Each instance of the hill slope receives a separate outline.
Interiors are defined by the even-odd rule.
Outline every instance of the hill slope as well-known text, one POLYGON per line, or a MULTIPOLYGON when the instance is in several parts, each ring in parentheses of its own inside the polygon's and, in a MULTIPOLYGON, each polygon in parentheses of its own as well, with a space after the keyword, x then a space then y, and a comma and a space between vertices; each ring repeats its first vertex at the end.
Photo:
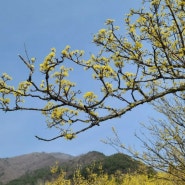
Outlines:
POLYGON ((60 163, 64 162, 73 158, 73 156, 65 154, 61 154, 51 153, 52 154, 46 153, 30 153, 32 154, 28 154, 10 158, 4 158, 0 159, 0 182, 6 183, 14 179, 16 179, 25 174, 33 171, 38 169, 53 165, 56 161, 60 161, 60 163))
MULTIPOLYGON (((76 168, 80 166, 82 175, 86 178, 87 173, 86 168, 94 164, 94 172, 98 174, 99 164, 101 163, 103 171, 108 174, 115 174, 118 170, 122 173, 126 173, 139 172, 140 167, 145 165, 133 159, 129 156, 124 154, 120 154, 120 153, 109 156, 105 156, 104 154, 97 152, 93 151, 76 157, 65 154, 57 153, 34 153, 13 158, 5 159, 0 159, 0 182, 1 182, 7 185, 18 185, 37 184, 38 181, 43 182, 49 180, 51 180, 52 176, 50 172, 50 167, 54 165, 57 160, 58 164, 63 171, 67 172, 67 177, 69 178, 73 177, 73 174, 76 168)), ((155 171, 149 168, 148 174, 155 171)))

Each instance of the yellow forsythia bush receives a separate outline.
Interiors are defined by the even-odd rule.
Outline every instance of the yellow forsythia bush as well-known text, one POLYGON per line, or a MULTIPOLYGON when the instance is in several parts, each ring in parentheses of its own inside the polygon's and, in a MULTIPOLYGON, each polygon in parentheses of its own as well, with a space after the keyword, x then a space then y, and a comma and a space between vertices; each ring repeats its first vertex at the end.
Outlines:
POLYGON ((62 171, 58 177, 52 181, 50 182, 46 182, 45 185, 175 185, 174 182, 168 180, 164 180, 168 178, 168 177, 165 178, 165 174, 164 173, 160 173, 156 175, 156 176, 152 178, 148 178, 148 175, 140 174, 123 174, 120 172, 116 173, 113 175, 109 175, 105 173, 101 172, 100 174, 93 173, 93 172, 89 174, 88 175, 86 178, 83 177, 80 171, 80 169, 77 169, 74 174, 73 177, 74 178, 70 180, 65 177, 65 172, 62 171))

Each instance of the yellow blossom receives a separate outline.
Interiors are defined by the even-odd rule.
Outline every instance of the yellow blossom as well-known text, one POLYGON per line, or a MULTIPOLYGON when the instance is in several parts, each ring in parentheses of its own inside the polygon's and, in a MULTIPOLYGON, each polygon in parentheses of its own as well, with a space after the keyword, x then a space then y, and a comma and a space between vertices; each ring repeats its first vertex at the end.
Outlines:
POLYGON ((7 74, 8 73, 3 73, 2 76, 3 79, 6 80, 12 80, 12 77, 7 74))
POLYGON ((93 93, 95 92, 87 92, 82 96, 86 99, 96 99, 97 97, 98 96, 93 93))
POLYGON ((106 33, 106 29, 100 29, 99 32, 99 34, 105 34, 106 33))
POLYGON ((111 24, 115 21, 112 19, 107 19, 105 23, 107 25, 111 24))
POLYGON ((55 53, 56 53, 56 48, 51 48, 51 51, 55 53))
POLYGON ((0 98, 0 101, 5 104, 9 104, 10 103, 10 99, 8 98, 0 98))
POLYGON ((35 57, 32 57, 31 60, 32 63, 34 63, 36 59, 35 57))
POLYGON ((136 49, 138 49, 142 48, 142 43, 137 41, 136 41, 135 45, 136 49))
POLYGON ((76 137, 74 133, 67 133, 63 136, 68 140, 71 140, 75 138, 76 137))
POLYGON ((22 81, 24 82, 20 82, 18 88, 18 90, 23 91, 27 91, 28 89, 32 84, 31 83, 27 81, 22 81))
POLYGON ((61 52, 64 57, 67 57, 68 56, 68 52, 64 49, 65 50, 61 50, 63 51, 61 52))

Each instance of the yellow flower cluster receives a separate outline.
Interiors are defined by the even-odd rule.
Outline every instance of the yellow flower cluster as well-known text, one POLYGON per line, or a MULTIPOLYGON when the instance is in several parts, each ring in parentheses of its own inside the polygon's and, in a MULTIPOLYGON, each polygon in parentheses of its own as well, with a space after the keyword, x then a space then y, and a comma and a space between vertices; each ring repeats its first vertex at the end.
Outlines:
POLYGON ((135 77, 135 74, 131 72, 125 72, 123 77, 121 78, 126 79, 130 78, 135 77))
POLYGON ((128 80, 130 81, 126 81, 125 84, 128 88, 133 88, 134 84, 134 81, 132 80, 128 80))
POLYGON ((111 55, 111 60, 113 60, 115 67, 120 68, 124 67, 124 62, 122 57, 121 57, 119 52, 115 52, 115 53, 111 55))
POLYGON ((56 164, 50 168, 51 173, 53 174, 57 173, 59 169, 58 162, 56 162, 56 164))
POLYGON ((22 81, 24 82, 20 82, 18 87, 18 91, 25 92, 27 91, 32 84, 31 83, 27 81, 22 81))
POLYGON ((154 73, 158 71, 157 70, 156 66, 152 66, 148 68, 148 70, 150 73, 154 73))
POLYGON ((58 80, 57 78, 56 83, 59 84, 60 88, 64 90, 68 91, 70 88, 75 86, 75 83, 74 83, 70 81, 65 79, 61 80, 58 80))
POLYGON ((143 24, 147 21, 146 18, 141 15, 137 20, 137 22, 143 24))
POLYGON ((10 103, 10 99, 9 98, 5 98, 5 95, 12 93, 14 93, 14 87, 12 86, 7 85, 7 81, 8 81, 12 80, 12 76, 11 78, 7 73, 3 73, 0 79, 0 92, 2 96, 2 98, 0 98, 0 101, 4 104, 8 104, 10 103))
POLYGON ((60 120, 64 114, 68 114, 66 113, 73 115, 78 115, 78 111, 72 110, 68 109, 70 108, 65 108, 61 107, 60 108, 56 108, 52 111, 51 115, 51 119, 56 120, 60 120))
POLYGON ((61 119, 61 117, 65 112, 69 110, 68 108, 56 108, 52 111, 51 118, 56 120, 61 119))
POLYGON ((135 34, 136 30, 136 28, 134 24, 132 24, 131 26, 130 24, 129 31, 130 33, 135 34))
POLYGON ((74 50, 70 52, 69 55, 71 57, 74 55, 78 56, 76 55, 80 56, 83 56, 85 52, 84 50, 74 50))
POLYGON ((44 89, 45 85, 45 81, 43 80, 42 79, 40 86, 41 89, 44 89))
POLYGON ((65 139, 70 140, 74 139, 76 137, 75 134, 71 133, 67 133, 64 135, 65 139))
POLYGON ((65 66, 61 66, 60 68, 60 72, 56 71, 52 76, 52 77, 56 78, 56 82, 57 84, 61 82, 61 78, 62 79, 65 77, 69 76, 69 71, 72 71, 74 69, 72 68, 66 68, 65 66))
POLYGON ((53 63, 54 65, 54 60, 56 52, 56 49, 54 48, 52 48, 50 53, 46 56, 42 64, 40 64, 40 70, 41 72, 45 72, 49 70, 49 71, 54 69, 52 65, 53 63))
POLYGON ((151 5, 158 5, 160 2, 160 0, 152 0, 151 3, 151 5))
POLYGON ((106 34, 106 29, 100 29, 99 32, 100 35, 102 35, 106 34))
POLYGON ((2 76, 3 81, 12 80, 12 77, 7 74, 8 73, 3 73, 2 76))
POLYGON ((0 102, 2 102, 4 104, 9 104, 10 102, 10 98, 0 98, 0 102))
POLYGON ((47 115, 49 110, 53 108, 55 105, 53 102, 49 101, 43 109, 42 114, 47 115))
POLYGON ((112 44, 115 40, 116 42, 116 40, 115 36, 113 32, 116 30, 119 30, 119 26, 113 26, 112 23, 113 25, 114 20, 110 19, 106 19, 108 20, 104 23, 107 25, 112 25, 111 26, 107 26, 109 27, 106 29, 102 28, 104 29, 100 29, 96 35, 94 35, 93 41, 97 43, 108 43, 112 44))
POLYGON ((135 45, 135 49, 139 49, 143 47, 141 46, 143 46, 141 42, 137 41, 136 41, 135 45))
POLYGON ((111 19, 107 19, 105 23, 107 25, 111 24, 116 20, 111 19))
POLYGON ((5 94, 3 95, 8 94, 14 92, 14 87, 12 86, 7 85, 6 82, 7 80, 11 80, 9 79, 11 78, 7 77, 3 79, 0 79, 0 93, 5 94))
POLYGON ((108 93, 112 93, 113 91, 113 85, 111 83, 107 82, 105 83, 105 87, 102 87, 101 91, 105 93, 105 94, 108 93))
POLYGON ((103 65, 95 64, 94 66, 93 64, 93 69, 94 69, 96 73, 94 75, 93 73, 93 78, 101 78, 105 77, 109 78, 113 78, 117 76, 117 74, 111 66, 107 65, 103 65))
POLYGON ((35 63, 36 59, 35 57, 32 57, 31 60, 32 63, 35 63))
POLYGON ((84 99, 85 99, 89 101, 94 101, 97 97, 98 96, 93 93, 95 92, 87 92, 83 95, 84 99))
POLYGON ((64 50, 61 51, 61 53, 64 57, 68 57, 69 55, 69 51, 70 47, 71 46, 67 45, 64 50))
POLYGON ((135 74, 130 72, 125 72, 123 76, 122 77, 122 78, 125 82, 125 84, 128 88, 132 88, 134 84, 134 80, 135 74))
POLYGON ((76 50, 70 51, 70 47, 71 48, 68 44, 61 52, 63 58, 64 57, 72 59, 73 57, 74 56, 79 57, 83 56, 85 52, 83 51, 85 50, 76 50))
MULTIPOLYGON (((94 173, 92 169, 88 170, 87 168, 87 177, 82 176, 80 169, 78 169, 74 172, 72 180, 67 179, 65 176, 66 173, 62 171, 58 177, 50 182, 46 182, 46 185, 94 185, 142 185, 174 185, 174 184, 173 180, 170 181, 169 177, 164 173, 159 173, 158 175, 158 179, 157 177, 149 178, 147 174, 123 174, 119 171, 112 175, 105 174, 101 168, 99 173, 94 173)), ((179 185, 181 185, 184 183, 179 183, 179 185)), ((55 167, 54 167, 54 169, 59 169, 55 167)))

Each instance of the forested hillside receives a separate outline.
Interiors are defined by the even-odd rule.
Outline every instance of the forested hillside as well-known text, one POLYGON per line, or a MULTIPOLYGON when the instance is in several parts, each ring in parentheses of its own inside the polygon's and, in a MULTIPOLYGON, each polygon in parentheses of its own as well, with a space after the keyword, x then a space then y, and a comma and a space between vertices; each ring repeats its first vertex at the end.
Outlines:
MULTIPOLYGON (((76 157, 71 156, 62 154, 58 155, 50 154, 43 153, 31 154, 24 156, 16 157, 19 158, 20 165, 18 169, 18 162, 17 164, 17 169, 13 169, 18 173, 21 168, 20 166, 24 164, 24 160, 26 156, 27 162, 27 170, 25 167, 24 175, 21 170, 22 175, 18 175, 17 178, 11 179, 11 176, 9 182, 4 180, 4 184, 9 185, 19 185, 23 184, 25 185, 32 184, 36 185, 37 184, 42 184, 46 182, 46 181, 50 181, 58 176, 61 171, 66 172, 66 179, 72 179, 76 170, 80 170, 81 174, 86 178, 88 174, 88 170, 86 169, 91 169, 95 173, 99 173, 99 168, 101 164, 102 170, 109 175, 114 174, 118 171, 122 173, 130 173, 139 172, 143 164, 142 164, 128 156, 124 154, 120 154, 120 153, 109 156, 105 156, 104 154, 97 152, 93 151, 76 157), (54 175, 51 171, 51 167, 57 165, 59 169, 54 175), (38 168, 34 167, 36 169, 32 171, 34 164, 38 164, 38 168), (42 166, 44 158, 46 162, 48 159, 48 163, 42 166), (32 162, 37 160, 36 159, 40 159, 42 161, 36 163, 32 162), (28 161, 33 161, 31 162, 28 166, 28 161), (59 157, 53 157, 57 155, 59 157), (46 156, 48 157, 46 160, 46 156)), ((10 161, 14 161, 16 159, 7 159, 10 166, 13 166, 10 161)), ((148 173, 155 173, 151 169, 148 173)), ((6 172, 5 166, 3 171, 6 172)), ((3 174, 0 179, 2 180, 3 174)))

